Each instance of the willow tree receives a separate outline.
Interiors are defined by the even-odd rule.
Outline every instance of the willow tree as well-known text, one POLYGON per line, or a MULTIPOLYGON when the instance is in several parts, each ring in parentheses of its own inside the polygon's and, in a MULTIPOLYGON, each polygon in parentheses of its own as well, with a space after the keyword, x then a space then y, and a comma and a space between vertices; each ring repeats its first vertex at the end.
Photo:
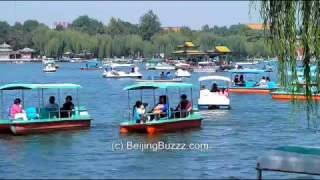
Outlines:
POLYGON ((266 31, 270 32, 271 36, 270 38, 274 53, 277 55, 279 63, 279 74, 281 86, 286 87, 293 86, 298 79, 296 70, 297 64, 297 54, 296 52, 297 48, 303 48, 304 52, 302 62, 304 69, 304 73, 305 85, 303 86, 305 95, 307 96, 307 101, 306 105, 308 113, 308 120, 310 112, 317 112, 317 103, 314 103, 312 99, 312 93, 311 89, 315 87, 319 90, 320 84, 319 70, 320 66, 320 1, 280 1, 266 0, 264 1, 258 2, 262 19, 263 19, 266 31), (315 79, 311 79, 310 67, 314 65, 317 67, 315 79), (288 69, 292 71, 293 76, 289 77, 287 73, 288 69))

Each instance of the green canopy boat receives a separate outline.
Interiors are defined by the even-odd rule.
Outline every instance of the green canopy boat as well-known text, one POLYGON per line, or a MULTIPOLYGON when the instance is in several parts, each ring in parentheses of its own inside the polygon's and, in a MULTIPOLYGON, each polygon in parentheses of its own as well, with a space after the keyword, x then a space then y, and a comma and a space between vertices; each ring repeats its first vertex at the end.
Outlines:
MULTIPOLYGON (((128 91, 128 102, 129 118, 124 122, 120 124, 120 133, 137 132, 143 132, 147 133, 152 134, 160 132, 175 131, 188 128, 193 128, 201 126, 201 122, 203 118, 197 110, 192 108, 192 84, 182 83, 136 83, 128 86, 123 89, 128 91), (161 112, 155 114, 155 108, 148 112, 141 115, 137 115, 135 108, 130 106, 130 91, 139 90, 140 92, 140 101, 142 104, 143 96, 142 91, 147 90, 153 91, 153 101, 154 107, 156 107, 155 98, 155 90, 160 89, 165 90, 166 94, 161 96, 167 100, 164 106, 168 106, 161 112), (180 108, 179 110, 175 110, 171 107, 172 103, 170 103, 168 96, 168 89, 174 89, 179 90, 179 94, 181 94, 181 89, 186 89, 186 88, 191 90, 191 110, 187 110, 180 108)), ((181 108, 183 106, 180 104, 181 108)))
POLYGON ((90 127, 91 118, 85 107, 79 105, 79 97, 78 93, 81 86, 76 84, 8 84, 6 85, 0 86, 1 97, 2 115, 0 122, 0 132, 10 132, 16 135, 36 133, 42 133, 49 132, 55 130, 69 129, 80 128, 85 128, 90 127), (25 118, 20 117, 12 116, 11 112, 11 108, 9 108, 8 113, 5 113, 7 108, 5 108, 4 95, 8 91, 20 91, 21 95, 22 103, 25 99, 24 93, 32 91, 37 91, 38 97, 38 102, 37 107, 33 106, 26 109, 21 113, 25 118), (54 109, 50 109, 44 106, 44 91, 53 90, 58 94, 58 102, 60 102, 60 90, 75 89, 76 93, 76 97, 77 103, 72 110, 68 110, 60 109, 60 104, 54 109))

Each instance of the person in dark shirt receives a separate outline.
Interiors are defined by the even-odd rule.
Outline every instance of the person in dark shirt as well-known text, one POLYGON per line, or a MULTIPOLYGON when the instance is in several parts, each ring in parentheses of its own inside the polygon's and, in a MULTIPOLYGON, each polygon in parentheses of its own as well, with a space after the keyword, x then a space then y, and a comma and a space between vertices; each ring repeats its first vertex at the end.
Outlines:
POLYGON ((186 95, 184 94, 180 96, 181 100, 179 104, 176 108, 175 111, 176 111, 175 113, 175 117, 178 118, 183 118, 188 116, 188 115, 192 110, 192 103, 188 100, 186 95))
POLYGON ((65 98, 66 102, 63 105, 61 109, 61 117, 63 118, 67 117, 71 117, 71 113, 74 108, 74 104, 72 102, 72 96, 66 96, 66 100, 65 98))

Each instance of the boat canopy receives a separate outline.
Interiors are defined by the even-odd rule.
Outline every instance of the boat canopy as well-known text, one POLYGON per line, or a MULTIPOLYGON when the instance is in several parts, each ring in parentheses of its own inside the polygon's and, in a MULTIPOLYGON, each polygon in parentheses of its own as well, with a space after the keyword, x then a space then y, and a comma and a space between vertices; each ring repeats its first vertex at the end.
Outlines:
POLYGON ((244 74, 260 74, 265 72, 265 70, 253 69, 239 69, 235 70, 230 70, 229 72, 233 74, 233 73, 244 74))
POLYGON ((274 171, 287 172, 297 173, 310 174, 320 175, 319 169, 320 163, 320 147, 296 146, 281 146, 274 149, 258 159, 257 169, 260 170, 274 171))
POLYGON ((221 76, 203 76, 205 77, 200 77, 198 80, 199 82, 209 80, 220 80, 224 81, 231 82, 231 79, 227 77, 221 76))
POLYGON ((129 90, 146 89, 159 89, 176 88, 192 88, 192 84, 186 83, 136 83, 138 84, 134 84, 126 87, 122 90, 129 90))
POLYGON ((76 89, 81 88, 81 86, 76 84, 5 84, 7 85, 0 86, 0 90, 11 90, 28 89, 76 89))

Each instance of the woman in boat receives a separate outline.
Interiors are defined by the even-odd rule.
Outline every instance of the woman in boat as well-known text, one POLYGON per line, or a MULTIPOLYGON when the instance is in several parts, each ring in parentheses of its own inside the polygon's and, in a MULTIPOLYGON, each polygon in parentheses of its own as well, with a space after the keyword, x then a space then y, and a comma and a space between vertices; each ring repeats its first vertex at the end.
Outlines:
POLYGON ((159 98, 159 102, 155 107, 153 110, 152 114, 154 115, 154 116, 150 118, 152 119, 161 117, 160 118, 166 117, 168 113, 167 113, 169 106, 167 102, 167 98, 168 99, 166 95, 161 95, 159 98))
POLYGON ((239 75, 235 75, 234 80, 234 84, 237 85, 239 84, 239 75))
POLYGON ((26 113, 22 107, 21 99, 17 98, 14 100, 14 104, 11 106, 10 111, 10 119, 20 119, 27 120, 27 118, 26 113))
POLYGON ((161 81, 162 80, 166 77, 165 76, 164 72, 161 72, 160 77, 161 81))
POLYGON ((241 74, 240 76, 238 85, 241 86, 245 86, 244 76, 241 74))
POLYGON ((218 86, 215 82, 214 84, 213 82, 212 87, 210 91, 211 92, 218 92, 218 86))
POLYGON ((61 115, 60 115, 62 118, 71 117, 71 113, 74 108, 74 104, 72 102, 72 96, 66 96, 66 100, 65 98, 66 102, 63 105, 61 109, 61 115))
POLYGON ((177 107, 176 106, 175 113, 175 118, 182 118, 187 117, 192 110, 192 103, 188 100, 186 95, 184 94, 182 94, 180 98, 181 98, 181 100, 177 107))
POLYGON ((219 91, 219 95, 223 96, 228 97, 228 93, 226 89, 225 88, 221 88, 219 91))
POLYGON ((270 77, 266 77, 266 82, 270 82, 270 80, 271 82, 270 77))

